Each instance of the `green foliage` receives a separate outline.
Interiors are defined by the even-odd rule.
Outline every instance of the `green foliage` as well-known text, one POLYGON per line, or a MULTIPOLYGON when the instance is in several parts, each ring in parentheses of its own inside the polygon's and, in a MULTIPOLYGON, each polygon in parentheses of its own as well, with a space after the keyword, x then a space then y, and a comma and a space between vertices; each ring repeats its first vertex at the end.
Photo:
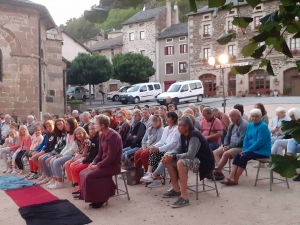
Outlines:
POLYGON ((66 104, 72 105, 77 104, 81 104, 84 102, 81 100, 71 100, 66 102, 68 103, 66 104))
POLYGON ((132 84, 144 82, 149 79, 149 77, 155 74, 155 70, 153 67, 153 62, 147 57, 140 54, 130 53, 126 53, 124 54, 119 54, 114 57, 112 61, 113 61, 114 74, 114 78, 119 80, 122 82, 127 82, 132 84))
POLYGON ((84 11, 84 18, 88 21, 92 23, 101 23, 105 21, 106 21, 109 12, 107 10, 103 9, 94 8, 94 9, 84 11))
POLYGON ((268 167, 277 173, 278 173, 283 177, 290 178, 294 177, 296 169, 299 168, 300 168, 300 162, 298 157, 290 156, 272 155, 272 161, 268 167))
POLYGON ((104 56, 96 55, 92 55, 83 53, 79 53, 77 57, 73 60, 71 64, 70 69, 67 74, 67 83, 71 85, 85 85, 89 84, 93 85, 108 81, 112 77, 113 71, 112 66, 108 59, 104 56))
POLYGON ((217 40, 217 42, 221 45, 225 45, 229 43, 233 38, 236 38, 236 33, 228 33, 230 34, 226 33, 223 33, 217 40))

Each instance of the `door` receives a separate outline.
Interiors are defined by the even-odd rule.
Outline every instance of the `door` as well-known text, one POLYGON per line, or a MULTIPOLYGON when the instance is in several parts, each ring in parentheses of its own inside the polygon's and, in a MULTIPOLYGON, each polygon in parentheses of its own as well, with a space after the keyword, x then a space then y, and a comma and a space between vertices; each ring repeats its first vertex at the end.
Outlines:
POLYGON ((141 86, 139 91, 140 95, 141 96, 139 96, 141 101, 149 100, 147 99, 148 95, 148 90, 146 85, 142 85, 144 86, 141 86))
POLYGON ((216 76, 212 74, 204 74, 200 76, 199 77, 199 81, 200 79, 202 83, 204 88, 204 95, 207 96, 215 96, 216 94, 216 76))
POLYGON ((234 74, 229 73, 228 76, 228 96, 236 96, 236 75, 234 74))
POLYGON ((291 68, 283 72, 284 76, 284 86, 283 93, 284 95, 295 96, 300 96, 300 78, 299 73, 297 70, 297 68, 291 68))
POLYGON ((264 94, 268 94, 270 89, 270 77, 264 70, 260 69, 256 70, 255 70, 249 73, 249 94, 258 94, 256 93, 264 94))
POLYGON ((164 81, 164 86, 165 90, 164 88, 165 92, 166 92, 172 84, 176 82, 177 81, 164 81))
POLYGON ((110 84, 109 87, 109 92, 116 91, 118 90, 118 85, 116 84, 110 84))
POLYGON ((189 85, 190 89, 189 93, 190 92, 189 100, 196 100, 198 95, 197 92, 198 92, 196 82, 194 83, 190 83, 189 85))
POLYGON ((146 100, 154 100, 155 96, 155 92, 154 88, 152 84, 148 84, 150 85, 147 85, 148 90, 148 94, 146 98, 146 100))
POLYGON ((190 95, 190 91, 189 86, 190 85, 186 84, 182 86, 179 96, 179 101, 183 102, 185 101, 189 101, 190 95))

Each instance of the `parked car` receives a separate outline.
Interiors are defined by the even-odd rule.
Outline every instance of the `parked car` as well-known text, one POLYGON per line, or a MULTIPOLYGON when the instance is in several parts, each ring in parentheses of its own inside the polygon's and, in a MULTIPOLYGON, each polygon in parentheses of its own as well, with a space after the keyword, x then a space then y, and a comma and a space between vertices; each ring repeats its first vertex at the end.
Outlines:
MULTIPOLYGON (((85 89, 86 93, 86 98, 89 99, 90 93, 89 95, 89 91, 86 87, 85 89)), ((94 94, 92 89, 91 92, 91 99, 94 99, 94 94)))
POLYGON ((80 86, 75 86, 77 87, 70 87, 67 91, 66 96, 67 94, 67 100, 81 100, 86 101, 87 97, 87 92, 85 88, 80 86))
POLYGON ((177 104, 180 102, 187 102, 192 100, 196 100, 200 103, 203 99, 204 89, 201 81, 199 80, 191 80, 187 81, 183 81, 177 82, 171 85, 167 91, 157 96, 156 100, 159 104, 164 105, 167 97, 171 97, 173 102, 177 104))
POLYGON ((119 101, 119 97, 122 93, 126 93, 126 91, 132 86, 124 86, 122 87, 116 91, 109 92, 107 95, 107 100, 118 101, 119 101))
POLYGON ((154 83, 144 83, 136 84, 132 86, 128 89, 126 93, 121 94, 119 98, 122 104, 127 104, 128 102, 132 102, 136 104, 142 101, 154 100, 158 95, 162 93, 162 91, 161 84, 157 82, 152 82, 154 83))

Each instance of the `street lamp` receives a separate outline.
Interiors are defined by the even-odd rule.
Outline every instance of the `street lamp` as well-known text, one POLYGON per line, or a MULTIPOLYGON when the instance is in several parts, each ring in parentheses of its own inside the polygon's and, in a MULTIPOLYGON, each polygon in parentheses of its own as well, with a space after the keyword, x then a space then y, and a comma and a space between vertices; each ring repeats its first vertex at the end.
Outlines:
MULTIPOLYGON (((225 84, 224 71, 224 66, 229 60, 228 55, 224 54, 221 54, 218 58, 218 62, 220 65, 222 77, 223 87, 223 110, 225 114, 226 101, 225 94, 225 87, 224 89, 225 84)), ((215 66, 216 62, 215 58, 214 57, 210 57, 208 60, 208 63, 213 66, 215 66)))

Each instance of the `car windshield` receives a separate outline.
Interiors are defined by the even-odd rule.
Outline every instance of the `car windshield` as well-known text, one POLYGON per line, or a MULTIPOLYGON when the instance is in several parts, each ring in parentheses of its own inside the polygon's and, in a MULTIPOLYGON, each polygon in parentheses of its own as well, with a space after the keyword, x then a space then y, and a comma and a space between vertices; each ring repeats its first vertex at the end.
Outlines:
POLYGON ((67 93, 75 93, 75 87, 70 87, 67 91, 67 93))
POLYGON ((140 86, 138 85, 136 85, 131 87, 126 91, 129 92, 134 92, 138 91, 140 86))
POLYGON ((181 85, 171 85, 167 91, 168 92, 179 92, 179 91, 181 87, 181 85))

